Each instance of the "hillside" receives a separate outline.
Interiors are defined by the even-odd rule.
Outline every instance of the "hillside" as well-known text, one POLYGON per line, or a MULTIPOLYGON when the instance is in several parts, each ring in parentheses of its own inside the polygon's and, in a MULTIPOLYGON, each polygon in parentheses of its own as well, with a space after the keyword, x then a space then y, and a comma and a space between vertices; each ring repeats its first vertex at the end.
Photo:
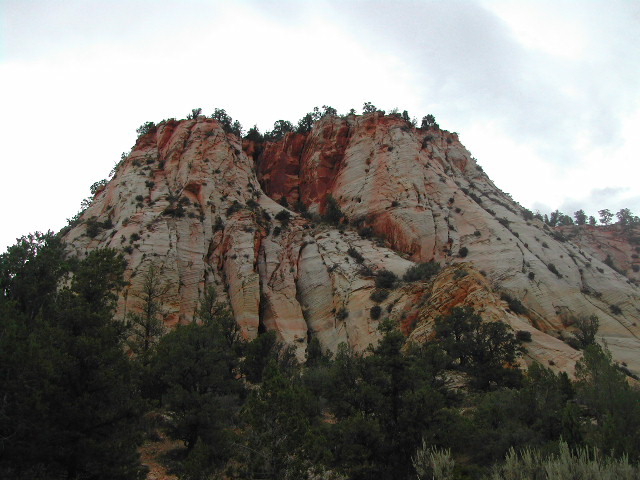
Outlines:
MULTIPOLYGON (((528 357, 570 372, 580 353, 562 341, 576 316, 599 316, 601 341, 606 341, 616 361, 624 362, 633 373, 640 373, 639 341, 640 293, 638 286, 605 263, 606 257, 580 232, 592 227, 579 227, 575 239, 547 226, 495 186, 459 141, 457 135, 437 128, 416 129, 401 118, 376 112, 362 116, 325 116, 307 133, 289 133, 279 140, 267 142, 244 141, 224 130, 218 121, 201 116, 190 120, 166 120, 142 135, 106 186, 98 190, 91 205, 63 238, 78 256, 105 245, 123 250, 129 264, 124 277, 131 283, 119 298, 117 319, 137 308, 145 272, 152 263, 160 268, 168 290, 163 297, 167 325, 190 322, 205 286, 214 285, 220 298, 229 299, 235 319, 248 339, 262 331, 275 330, 279 338, 296 346, 301 358, 311 337, 317 337, 323 346, 334 351, 342 341, 361 351, 378 338, 378 322, 387 315, 400 323, 405 333, 417 339, 428 337, 434 318, 457 305, 473 305, 488 320, 499 320, 532 333, 532 342, 527 344, 528 357), (434 260, 444 267, 432 281, 396 283, 385 300, 371 300, 379 271, 388 270, 400 278, 412 265, 434 260)), ((632 257, 638 236, 630 235, 622 248, 627 262, 637 262, 632 257)), ((613 265, 627 269, 616 256, 613 265)))

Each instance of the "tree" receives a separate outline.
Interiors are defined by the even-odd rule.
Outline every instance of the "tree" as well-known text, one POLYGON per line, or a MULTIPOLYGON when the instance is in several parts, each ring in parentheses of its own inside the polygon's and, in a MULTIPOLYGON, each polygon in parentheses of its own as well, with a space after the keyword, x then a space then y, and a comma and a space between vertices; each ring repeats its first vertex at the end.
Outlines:
POLYGON ((583 349, 596 343, 596 335, 599 328, 599 320, 597 316, 593 315, 589 317, 578 317, 574 324, 576 330, 573 334, 578 346, 583 349))
POLYGON ((370 102, 365 102, 363 105, 363 110, 362 108, 363 114, 367 114, 376 112, 377 110, 377 108, 370 102))
POLYGON ((429 114, 422 118, 421 128, 424 129, 428 129, 432 128, 438 130, 439 126, 436 122, 434 115, 430 114, 429 114))
POLYGON ((243 390, 242 384, 238 378, 239 359, 242 354, 242 342, 237 325, 224 305, 217 301, 214 288, 210 287, 204 291, 196 316, 198 322, 179 326, 160 340, 151 360, 151 370, 153 378, 157 379, 156 394, 160 396, 162 405, 170 415, 169 436, 183 441, 186 447, 186 463, 194 467, 213 470, 222 466, 231 455, 231 446, 235 437, 233 430, 237 425, 237 415, 243 390))
POLYGON ((187 115, 186 119, 188 120, 195 119, 201 114, 202 110, 202 108, 196 108, 192 109, 191 113, 187 115))
POLYGON ((337 225, 344 218, 344 214, 340 208, 339 204, 331 194, 328 194, 326 198, 324 220, 331 224, 337 225))
POLYGON ((139 299, 136 307, 138 311, 127 314, 127 323, 129 330, 128 344, 132 351, 139 356, 143 364, 148 364, 148 356, 152 347, 156 344, 165 330, 164 321, 168 315, 162 306, 164 298, 172 287, 163 280, 162 268, 151 262, 144 273, 140 291, 136 291, 133 295, 139 299))
POLYGON ((337 110, 331 106, 323 105, 323 112, 322 117, 329 115, 334 116, 338 115, 337 114, 337 110))
POLYGON ((598 212, 600 216, 600 223, 604 225, 608 225, 610 224, 613 217, 613 214, 607 209, 602 209, 604 210, 599 210, 598 212))
POLYGON ((577 225, 585 225, 587 220, 587 216, 584 211, 584 210, 581 209, 574 212, 574 216, 577 225))
POLYGON ((629 208, 623 208, 615 214, 618 219, 618 223, 623 226, 627 226, 639 223, 640 219, 636 216, 635 217, 629 208))
POLYGON ((449 315, 437 317, 435 324, 436 336, 443 348, 450 356, 455 365, 474 376, 476 385, 480 388, 488 388, 491 382, 510 384, 517 384, 521 374, 515 365, 515 361, 521 353, 521 348, 511 330, 507 325, 501 322, 483 322, 480 316, 469 307, 454 307, 449 315))
POLYGON ((157 128, 154 122, 145 122, 144 124, 139 127, 136 131, 139 137, 139 138, 150 133, 154 133, 155 132, 157 128))
POLYGON ((640 450, 640 391, 626 382, 624 373, 612 363, 611 354, 607 349, 593 343, 585 349, 582 359, 576 364, 576 373, 577 383, 576 388, 578 400, 586 406, 591 419, 583 423, 584 435, 588 444, 617 455, 627 454, 633 460, 638 458, 640 450))
POLYGON ((314 123, 314 119, 312 113, 307 113, 303 118, 299 120, 296 128, 296 132, 303 134, 310 132, 312 128, 314 123))
POLYGON ((596 224, 596 220, 594 216, 589 216, 589 225, 591 226, 595 226, 596 224))
POLYGON ((255 142, 262 142, 264 139, 257 126, 258 125, 253 125, 255 126, 251 127, 244 138, 255 142))
POLYGON ((294 132, 294 128, 291 122, 283 120, 279 120, 274 123, 273 130, 265 133, 265 139, 269 141, 276 141, 282 139, 286 133, 294 132))
MULTIPOLYGON (((40 308, 34 318, 28 322, 31 312, 22 308, 18 302, 0 302, 0 311, 3 315, 0 339, 0 447, 3 453, 0 463, 0 473, 7 478, 136 479, 143 476, 136 449, 140 442, 141 405, 132 382, 132 367, 122 349, 122 325, 112 321, 117 291, 123 286, 124 259, 112 249, 92 250, 85 259, 56 265, 55 271, 70 271, 74 276, 68 285, 48 294, 46 308, 40 308)), ((38 255, 27 261, 13 277, 19 283, 33 266, 41 261, 50 261, 59 254, 46 250, 57 247, 40 246, 38 255)), ((36 289, 47 288, 48 280, 36 289)))

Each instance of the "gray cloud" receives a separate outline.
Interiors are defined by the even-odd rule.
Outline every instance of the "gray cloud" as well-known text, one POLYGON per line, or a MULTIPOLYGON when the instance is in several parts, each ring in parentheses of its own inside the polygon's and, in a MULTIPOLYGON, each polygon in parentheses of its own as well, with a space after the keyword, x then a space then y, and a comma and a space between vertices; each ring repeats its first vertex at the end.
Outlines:
MULTIPOLYGON (((377 2, 331 3, 337 18, 346 18, 345 24, 377 47, 400 57, 420 76, 426 107, 447 112, 447 120, 456 125, 471 117, 480 122, 487 118, 497 122, 511 137, 531 144, 543 155, 561 164, 579 162, 574 145, 585 138, 593 145, 608 145, 619 140, 622 115, 638 107, 640 100, 640 61, 638 17, 631 14, 639 8, 630 2, 588 4, 578 19, 589 33, 591 50, 587 61, 561 59, 526 49, 518 43, 502 20, 476 2, 460 1, 447 2, 383 1, 377 2)), ((575 13, 576 5, 572 9, 551 8, 550 15, 567 15, 575 13)))

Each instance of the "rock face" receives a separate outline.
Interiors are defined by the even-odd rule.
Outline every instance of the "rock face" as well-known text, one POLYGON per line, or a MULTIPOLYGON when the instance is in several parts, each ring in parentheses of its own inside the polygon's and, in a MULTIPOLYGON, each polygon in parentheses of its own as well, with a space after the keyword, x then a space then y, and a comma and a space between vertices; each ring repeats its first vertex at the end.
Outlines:
POLYGON ((447 267, 432 282, 401 285, 381 305, 382 315, 396 320, 417 340, 427 337, 434 318, 458 304, 473 304, 489 320, 508 321, 515 329, 533 332, 528 356, 569 371, 579 354, 558 339, 569 326, 573 315, 598 315, 602 334, 617 361, 624 361, 634 373, 640 373, 640 290, 604 262, 606 258, 550 229, 494 186, 452 132, 415 129, 398 117, 375 114, 323 117, 308 134, 289 133, 281 141, 258 144, 227 134, 215 120, 200 117, 192 120, 162 122, 155 130, 140 137, 131 154, 120 164, 113 179, 98 193, 78 224, 66 234, 66 241, 77 255, 104 245, 123 250, 128 261, 127 277, 131 284, 119 300, 119 316, 136 308, 135 296, 150 263, 162 268, 163 278, 171 287, 164 299, 168 324, 191 322, 202 290, 211 284, 231 305, 236 319, 248 339, 267 329, 276 331, 280 339, 295 345, 301 358, 312 336, 334 351, 342 341, 361 351, 378 338, 378 321, 370 310, 377 304, 369 298, 375 287, 375 272, 385 269, 401 276, 414 262, 435 260, 447 267), (328 209, 330 195, 344 215, 340 228, 317 222, 328 209), (513 314, 500 296, 506 292, 526 305, 527 314, 513 314))

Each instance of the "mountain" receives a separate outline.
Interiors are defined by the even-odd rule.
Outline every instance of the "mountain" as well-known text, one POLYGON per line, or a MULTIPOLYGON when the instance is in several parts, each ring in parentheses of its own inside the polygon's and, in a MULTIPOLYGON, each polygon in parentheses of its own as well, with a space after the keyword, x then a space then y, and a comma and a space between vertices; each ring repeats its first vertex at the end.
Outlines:
POLYGON ((551 228, 496 187, 454 134, 434 126, 420 130, 398 116, 377 112, 359 116, 324 115, 307 133, 289 133, 273 141, 241 140, 217 121, 203 116, 188 120, 168 120, 146 129, 128 156, 118 166, 112 179, 97 191, 90 206, 64 236, 70 250, 81 257, 94 248, 109 246, 123 251, 128 262, 126 278, 130 283, 119 299, 118 319, 139 307, 139 297, 149 265, 157 266, 168 289, 162 300, 168 326, 191 321, 205 287, 214 285, 220 298, 227 299, 244 334, 251 339, 264 330, 275 330, 280 339, 295 346, 301 358, 313 336, 334 352, 342 341, 361 351, 378 338, 379 320, 387 316, 398 322, 405 333, 417 340, 430 336, 434 318, 457 305, 472 305, 485 319, 508 322, 515 330, 530 332, 525 361, 535 360, 569 372, 581 354, 566 343, 576 318, 597 315, 600 324, 599 339, 606 342, 615 359, 640 375, 640 291, 636 274, 639 228, 626 227, 625 235, 616 235, 612 227, 551 228), (393 274, 400 279, 415 264, 430 261, 441 263, 441 272, 427 281, 393 282, 393 274), (602 255, 613 241, 619 242, 613 262, 602 255))

